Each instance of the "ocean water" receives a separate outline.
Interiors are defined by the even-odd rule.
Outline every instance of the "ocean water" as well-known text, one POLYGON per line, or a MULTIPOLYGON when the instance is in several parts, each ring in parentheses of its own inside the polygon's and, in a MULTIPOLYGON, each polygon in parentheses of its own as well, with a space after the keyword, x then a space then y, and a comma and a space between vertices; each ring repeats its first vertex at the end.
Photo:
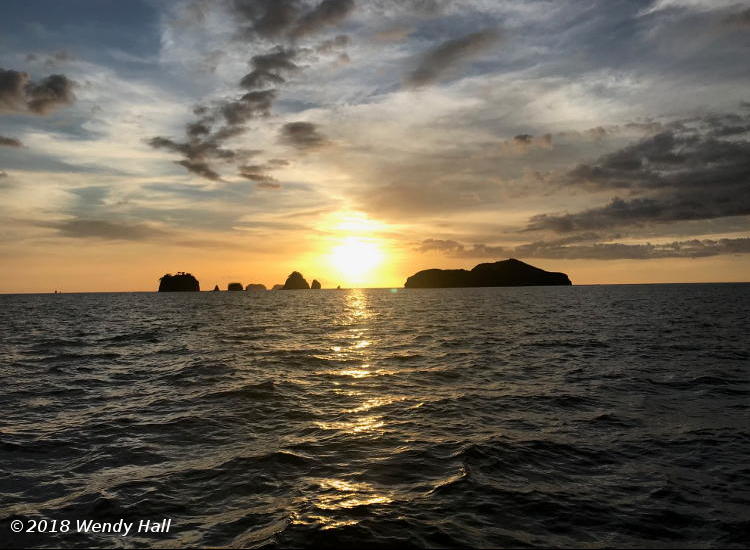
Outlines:
POLYGON ((0 295, 0 547, 110 547, 364 547, 388 545, 410 547, 748 547, 750 539, 750 284, 678 285, 203 293, 0 295), (157 521, 172 519, 169 533, 11 533, 10 522, 38 520, 157 521))

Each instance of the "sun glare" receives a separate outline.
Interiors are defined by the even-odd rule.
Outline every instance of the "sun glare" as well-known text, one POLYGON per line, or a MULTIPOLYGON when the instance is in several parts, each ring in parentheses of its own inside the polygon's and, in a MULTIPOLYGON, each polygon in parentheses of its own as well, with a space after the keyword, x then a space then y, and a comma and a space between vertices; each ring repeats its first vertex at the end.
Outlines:
POLYGON ((333 248, 330 255, 330 262, 333 268, 350 283, 357 283, 367 279, 369 274, 383 262, 384 254, 378 244, 368 239, 360 237, 347 237, 338 245, 333 248))

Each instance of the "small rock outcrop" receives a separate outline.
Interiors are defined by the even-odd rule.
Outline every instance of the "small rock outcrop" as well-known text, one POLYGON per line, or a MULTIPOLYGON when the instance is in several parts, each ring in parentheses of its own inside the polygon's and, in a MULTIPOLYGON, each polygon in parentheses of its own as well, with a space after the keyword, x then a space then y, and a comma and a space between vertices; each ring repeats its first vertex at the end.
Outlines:
POLYGON ((184 272, 178 272, 176 275, 166 274, 160 278, 160 282, 158 292, 177 292, 192 291, 196 292, 200 290, 199 282, 192 274, 184 272))
POLYGON ((264 284, 248 284, 245 288, 246 291, 256 291, 254 292, 261 291, 266 291, 267 289, 264 284))
POLYGON ((521 261, 512 258, 507 260, 490 263, 479 264, 469 271, 462 269, 447 270, 431 269, 421 271, 409 277, 405 284, 405 288, 435 288, 468 287, 515 286, 572 285, 567 275, 563 273, 546 271, 521 261))
POLYGON ((285 290, 310 289, 310 286, 301 273, 293 271, 288 277, 283 287, 284 291, 285 290))
POLYGON ((241 283, 237 282, 232 282, 228 284, 227 289, 229 291, 243 291, 244 289, 243 285, 241 283))
POLYGON ((213 288, 213 292, 219 292, 220 290, 218 285, 215 285, 214 290, 213 288))
POLYGON ((321 283, 316 279, 314 279, 311 284, 310 288, 313 289, 321 289, 321 283))
POLYGON ((284 285, 280 284, 274 284, 271 290, 282 290, 284 289, 284 285))

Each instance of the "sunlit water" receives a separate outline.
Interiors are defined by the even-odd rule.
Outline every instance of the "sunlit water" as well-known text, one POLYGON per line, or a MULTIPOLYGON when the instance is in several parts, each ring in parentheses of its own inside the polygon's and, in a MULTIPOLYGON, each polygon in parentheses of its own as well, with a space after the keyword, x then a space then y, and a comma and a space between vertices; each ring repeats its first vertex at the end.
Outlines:
POLYGON ((4 546, 341 546, 398 545, 420 547, 577 546, 718 547, 750 545, 750 372, 749 337, 750 285, 656 285, 642 286, 146 294, 0 295, 0 406, 0 543, 4 546), (8 524, 15 518, 134 520, 172 518, 171 532, 163 535, 12 535, 8 524))

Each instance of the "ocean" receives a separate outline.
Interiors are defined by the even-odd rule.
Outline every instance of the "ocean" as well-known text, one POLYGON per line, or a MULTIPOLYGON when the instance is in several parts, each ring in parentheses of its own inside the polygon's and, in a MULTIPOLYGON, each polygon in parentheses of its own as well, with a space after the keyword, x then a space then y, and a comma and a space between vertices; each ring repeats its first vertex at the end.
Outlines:
POLYGON ((748 547, 750 537, 750 284, 692 284, 502 288, 329 290, 317 291, 0 295, 0 547, 378 547, 634 547, 667 548, 748 547), (140 521, 170 522, 168 531, 135 532, 140 521), (121 521, 135 524, 129 534, 111 531, 121 521), (95 532, 97 523, 110 526, 109 532, 95 532))

